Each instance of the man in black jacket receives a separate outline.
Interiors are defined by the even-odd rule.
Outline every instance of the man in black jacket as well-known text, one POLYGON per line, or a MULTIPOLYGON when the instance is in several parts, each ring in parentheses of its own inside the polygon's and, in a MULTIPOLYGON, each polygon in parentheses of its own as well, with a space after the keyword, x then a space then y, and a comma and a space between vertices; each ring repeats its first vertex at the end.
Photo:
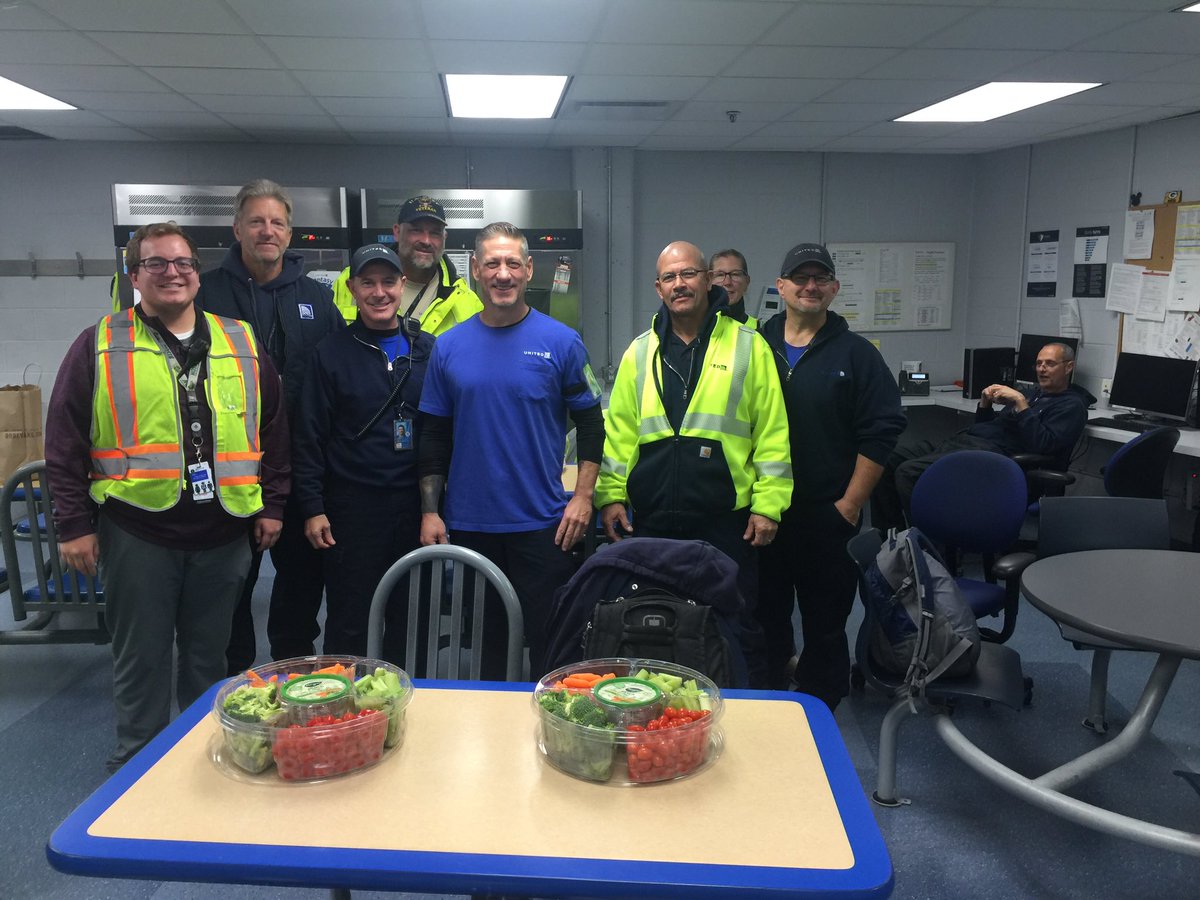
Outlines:
MULTIPOLYGON (((245 185, 237 194, 233 229, 236 239, 219 268, 202 274, 196 303, 208 312, 244 320, 252 325, 260 347, 266 350, 281 375, 289 420, 294 414, 311 353, 320 339, 346 325, 334 306, 330 288, 304 276, 303 254, 290 250, 292 203, 282 186, 262 178, 245 185)), ((303 518, 289 498, 279 542, 270 550, 276 572, 267 627, 274 659, 310 654, 319 631, 316 621, 322 598, 321 559, 305 540, 303 518)), ((261 561, 261 553, 256 553, 234 619, 227 655, 228 673, 235 674, 254 664, 256 650, 251 600, 261 561)))
POLYGON ((797 245, 786 256, 776 285, 786 308, 759 328, 773 351, 788 413, 794 487, 790 507, 785 511, 775 541, 760 550, 760 587, 756 613, 766 635, 770 685, 787 688, 789 660, 795 651, 791 616, 796 603, 802 616, 803 645, 793 678, 799 690, 821 698, 832 710, 848 692, 850 661, 845 625, 855 597, 856 571, 844 545, 860 528, 863 509, 905 424, 897 384, 875 346, 850 330, 845 319, 828 309, 839 289, 832 258, 824 246, 810 243, 797 245))

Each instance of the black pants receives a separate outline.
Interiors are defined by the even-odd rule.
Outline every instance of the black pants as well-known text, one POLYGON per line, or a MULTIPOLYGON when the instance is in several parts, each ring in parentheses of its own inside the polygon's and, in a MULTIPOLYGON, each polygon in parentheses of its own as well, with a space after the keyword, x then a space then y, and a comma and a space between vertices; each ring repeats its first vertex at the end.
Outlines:
POLYGON ((647 526, 639 523, 636 511, 633 520, 634 536, 706 541, 731 558, 738 568, 738 586, 745 605, 745 612, 741 624, 742 651, 746 661, 750 688, 764 688, 768 686, 764 639, 753 611, 759 595, 759 552, 744 537, 748 525, 750 510, 746 508, 721 515, 710 516, 689 524, 686 528, 668 528, 647 526))
MULTIPOLYGON (((547 636, 546 632, 554 594, 575 572, 576 564, 572 554, 559 548, 554 542, 558 524, 538 531, 505 533, 454 531, 450 534, 451 542, 474 550, 489 559, 506 575, 513 586, 521 606, 524 623, 525 640, 529 648, 531 678, 538 679, 543 675, 547 636)), ((497 597, 489 587, 485 606, 483 654, 481 660, 481 677, 490 680, 504 680, 506 676, 506 621, 497 597)))
POLYGON ((770 686, 781 690, 788 686, 787 663, 796 650, 792 622, 794 605, 800 607, 803 644, 794 678, 801 691, 820 698, 832 710, 848 692, 850 661, 846 623, 855 598, 857 577, 855 564, 846 551, 846 542, 860 530, 845 521, 831 501, 799 505, 789 511, 772 544, 760 550, 760 586, 756 614, 765 634, 770 686))
POLYGON ((989 440, 961 432, 939 442, 924 440, 897 446, 889 457, 880 480, 872 496, 871 507, 871 525, 884 533, 891 528, 902 529, 907 525, 913 490, 918 479, 935 461, 951 453, 962 450, 980 450, 999 452, 989 440))

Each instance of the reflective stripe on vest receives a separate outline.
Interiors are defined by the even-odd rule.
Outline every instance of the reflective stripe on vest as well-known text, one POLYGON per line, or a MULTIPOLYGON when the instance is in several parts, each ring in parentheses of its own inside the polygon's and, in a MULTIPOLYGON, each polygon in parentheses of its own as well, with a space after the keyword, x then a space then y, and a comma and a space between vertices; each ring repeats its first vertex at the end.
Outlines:
MULTIPOLYGON (((183 446, 177 381, 163 350, 132 308, 102 319, 97 328, 96 386, 93 400, 91 497, 99 504, 111 496, 137 507, 153 511, 167 510, 177 503, 183 486, 188 447, 183 446)), ((207 361, 206 396, 210 405, 215 452, 213 474, 221 504, 231 515, 247 517, 262 509, 259 467, 261 456, 258 430, 260 407, 256 345, 245 323, 205 314, 212 342, 207 361)))

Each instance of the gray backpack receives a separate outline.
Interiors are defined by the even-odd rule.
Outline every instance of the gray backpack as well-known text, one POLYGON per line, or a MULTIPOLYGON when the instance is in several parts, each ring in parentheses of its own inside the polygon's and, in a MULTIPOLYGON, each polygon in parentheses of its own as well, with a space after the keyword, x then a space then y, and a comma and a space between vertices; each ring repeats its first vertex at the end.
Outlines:
POLYGON ((961 677, 972 673, 980 653, 980 633, 973 613, 935 548, 917 528, 910 528, 905 531, 888 533, 879 552, 865 573, 865 601, 872 610, 876 625, 870 637, 869 651, 873 662, 885 671, 903 676, 911 696, 922 693, 926 685, 942 676, 961 677))

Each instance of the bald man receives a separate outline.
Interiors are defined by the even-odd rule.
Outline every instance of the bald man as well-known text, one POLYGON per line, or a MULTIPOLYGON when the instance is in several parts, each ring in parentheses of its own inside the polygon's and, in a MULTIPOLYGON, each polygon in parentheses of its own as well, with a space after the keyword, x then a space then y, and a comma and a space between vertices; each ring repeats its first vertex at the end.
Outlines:
POLYGON ((620 362, 607 415, 604 453, 595 497, 607 536, 613 541, 629 535, 706 540, 731 557, 739 565, 739 584, 748 603, 756 596, 757 549, 771 543, 792 492, 788 422, 783 396, 768 344, 756 331, 729 316, 726 291, 712 285, 703 252, 691 243, 674 242, 664 249, 657 260, 655 288, 662 303, 648 330, 634 339, 620 362))

